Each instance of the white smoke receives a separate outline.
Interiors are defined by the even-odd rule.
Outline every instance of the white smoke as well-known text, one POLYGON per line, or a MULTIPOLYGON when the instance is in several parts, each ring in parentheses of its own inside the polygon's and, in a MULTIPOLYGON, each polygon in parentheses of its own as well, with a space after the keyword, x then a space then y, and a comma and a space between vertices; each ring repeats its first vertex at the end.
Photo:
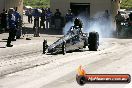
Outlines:
POLYGON ((75 24, 72 22, 68 22, 63 29, 63 33, 64 35, 67 34, 67 33, 71 27, 72 26, 75 24))
MULTIPOLYGON (((88 33, 92 31, 95 31, 99 33, 100 37, 107 38, 105 37, 109 38, 107 37, 113 37, 113 34, 115 30, 114 24, 113 26, 114 22, 112 21, 112 17, 109 17, 109 19, 107 19, 104 17, 103 16, 104 13, 103 12, 101 13, 97 13, 94 17, 89 19, 84 16, 85 15, 78 15, 77 18, 81 19, 81 20, 83 24, 83 32, 88 33)), ((66 34, 67 32, 70 28, 70 27, 74 25, 74 23, 72 22, 68 22, 63 29, 63 34, 66 34)))

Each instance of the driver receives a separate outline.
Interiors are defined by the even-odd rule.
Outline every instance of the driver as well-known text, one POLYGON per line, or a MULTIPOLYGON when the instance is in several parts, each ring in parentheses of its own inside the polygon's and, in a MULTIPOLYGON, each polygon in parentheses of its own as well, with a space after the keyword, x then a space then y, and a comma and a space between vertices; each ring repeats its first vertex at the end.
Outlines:
POLYGON ((77 17, 74 21, 74 26, 72 26, 70 31, 74 33, 75 35, 79 35, 82 34, 82 23, 80 19, 78 18, 77 17))

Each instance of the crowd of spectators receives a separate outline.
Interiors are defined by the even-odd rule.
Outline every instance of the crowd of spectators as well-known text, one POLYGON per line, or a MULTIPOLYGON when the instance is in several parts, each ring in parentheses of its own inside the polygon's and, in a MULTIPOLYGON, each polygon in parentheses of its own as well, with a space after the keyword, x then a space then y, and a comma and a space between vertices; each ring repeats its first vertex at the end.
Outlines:
POLYGON ((26 12, 27 17, 28 15, 28 22, 31 23, 33 22, 33 17, 34 19, 34 24, 35 26, 36 17, 38 19, 40 23, 40 27, 44 27, 42 28, 47 29, 51 28, 51 25, 57 25, 55 24, 59 21, 57 20, 55 19, 60 19, 59 23, 61 26, 65 25, 63 24, 73 20, 74 16, 72 12, 71 13, 71 9, 69 9, 65 16, 66 17, 62 17, 62 14, 60 10, 58 9, 56 9, 55 13, 51 12, 50 9, 51 8, 45 8, 47 9, 41 8, 43 9, 28 9, 26 12))

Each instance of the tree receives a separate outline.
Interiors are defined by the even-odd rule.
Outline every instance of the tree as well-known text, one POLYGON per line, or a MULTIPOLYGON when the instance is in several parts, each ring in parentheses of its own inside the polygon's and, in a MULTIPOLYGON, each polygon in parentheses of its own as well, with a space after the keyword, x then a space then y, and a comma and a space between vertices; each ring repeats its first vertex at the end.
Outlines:
POLYGON ((24 6, 28 6, 27 5, 31 6, 35 8, 44 8, 49 7, 50 1, 51 0, 24 0, 24 6))

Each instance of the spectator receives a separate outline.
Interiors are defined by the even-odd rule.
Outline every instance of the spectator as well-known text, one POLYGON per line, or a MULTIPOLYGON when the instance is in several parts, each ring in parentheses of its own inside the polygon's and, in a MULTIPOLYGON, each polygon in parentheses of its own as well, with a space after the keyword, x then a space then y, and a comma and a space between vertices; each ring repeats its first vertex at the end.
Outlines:
POLYGON ((50 8, 48 8, 46 12, 46 29, 50 28, 51 24, 51 23, 52 11, 51 13, 50 8))
POLYGON ((56 8, 56 11, 54 15, 53 21, 54 27, 55 30, 59 30, 60 31, 61 30, 64 23, 63 21, 63 17, 61 17, 61 13, 58 8, 57 10, 56 8))
POLYGON ((41 18, 40 27, 43 26, 43 29, 45 29, 45 22, 44 24, 46 17, 45 19, 46 14, 45 9, 42 8, 41 18))
POLYGON ((5 46, 10 47, 14 46, 12 44, 11 46, 11 41, 15 39, 13 39, 14 37, 13 38, 14 34, 14 33, 16 26, 15 22, 16 18, 15 20, 15 15, 13 14, 14 10, 13 8, 10 8, 8 13, 8 17, 9 29, 9 36, 7 41, 7 45, 5 46))
POLYGON ((74 16, 73 17, 73 12, 72 14, 71 9, 69 9, 68 12, 65 17, 66 21, 67 22, 72 21, 74 16))
POLYGON ((37 27, 35 26, 39 25, 39 18, 41 15, 38 10, 39 9, 35 9, 33 14, 34 18, 34 27, 37 27), (36 25, 36 21, 38 21, 38 24, 37 23, 36 25))
POLYGON ((35 9, 35 11, 33 15, 34 17, 34 27, 33 25, 34 33, 34 37, 39 37, 39 19, 41 15, 38 10, 39 9, 35 9))
POLYGON ((107 20, 109 20, 110 16, 108 9, 107 11, 106 9, 103 17, 107 20))
POLYGON ((122 27, 121 26, 121 22, 125 20, 124 16, 123 18, 120 12, 118 10, 118 13, 115 17, 116 25, 117 35, 119 35, 121 31, 122 27))
POLYGON ((20 39, 19 38, 18 36, 22 35, 21 34, 20 30, 18 26, 21 26, 19 25, 21 21, 21 16, 19 12, 17 11, 17 7, 13 8, 15 9, 14 14, 15 18, 15 22, 16 28, 14 35, 14 40, 16 35, 16 39, 20 39))
POLYGON ((57 10, 56 8, 56 11, 54 15, 55 18, 60 18, 61 17, 61 13, 58 8, 57 10))
POLYGON ((32 23, 33 19, 32 21, 32 12, 31 7, 28 11, 28 22, 31 23, 32 23))
POLYGON ((2 30, 6 30, 7 26, 7 12, 4 8, 3 11, 1 14, 1 22, 2 30))

